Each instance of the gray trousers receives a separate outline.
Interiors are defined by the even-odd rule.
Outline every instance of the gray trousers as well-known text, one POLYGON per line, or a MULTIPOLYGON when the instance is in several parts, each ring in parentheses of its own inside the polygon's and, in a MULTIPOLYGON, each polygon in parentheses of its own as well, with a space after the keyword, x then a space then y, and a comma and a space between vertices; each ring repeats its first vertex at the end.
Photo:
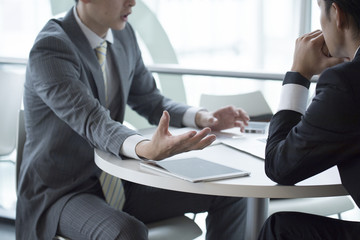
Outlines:
POLYGON ((138 240, 147 239, 148 231, 144 224, 172 217, 180 216, 186 213, 193 213, 208 212, 206 223, 207 228, 206 239, 211 240, 219 240, 223 239, 230 240, 235 239, 240 240, 244 239, 246 220, 247 203, 246 199, 240 198, 224 197, 194 194, 171 191, 154 188, 136 184, 124 181, 126 200, 123 211, 117 211, 110 207, 105 201, 101 191, 98 195, 90 194, 80 194, 71 198, 64 208, 60 217, 58 228, 58 232, 61 236, 76 240, 89 239, 114 240, 112 239, 133 240, 138 240))

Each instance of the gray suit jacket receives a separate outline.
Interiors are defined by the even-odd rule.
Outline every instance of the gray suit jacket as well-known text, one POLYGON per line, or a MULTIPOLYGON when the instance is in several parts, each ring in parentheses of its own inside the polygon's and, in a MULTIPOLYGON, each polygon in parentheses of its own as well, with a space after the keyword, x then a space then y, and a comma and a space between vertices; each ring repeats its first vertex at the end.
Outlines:
POLYGON ((119 155, 121 145, 126 138, 137 133, 122 126, 125 104, 129 105, 153 124, 157 124, 164 109, 168 110, 171 116, 171 126, 181 126, 182 117, 188 106, 175 103, 160 94, 152 76, 144 66, 134 33, 129 23, 123 31, 113 31, 115 42, 108 47, 114 62, 121 88, 108 109, 104 107, 105 103, 103 76, 95 54, 76 22, 71 9, 64 19, 50 20, 39 34, 30 53, 26 77, 24 96, 25 124, 27 135, 19 179, 16 227, 18 239, 50 239, 55 235, 61 210, 68 199, 75 194, 86 192, 97 194, 99 187, 98 177, 101 172, 94 163, 93 151, 94 147, 119 155))

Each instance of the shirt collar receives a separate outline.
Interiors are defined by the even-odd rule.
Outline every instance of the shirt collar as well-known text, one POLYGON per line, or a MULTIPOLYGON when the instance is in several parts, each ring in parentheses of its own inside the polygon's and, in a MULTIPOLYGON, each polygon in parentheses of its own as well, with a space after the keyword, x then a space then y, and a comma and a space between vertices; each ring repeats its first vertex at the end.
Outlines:
POLYGON ((104 39, 100 37, 90 29, 83 23, 79 17, 75 6, 73 9, 74 14, 76 21, 78 24, 80 28, 88 40, 90 44, 90 46, 94 49, 99 46, 105 40, 112 44, 113 42, 113 34, 111 30, 109 29, 104 39))
POLYGON ((354 59, 359 51, 360 47, 360 46, 359 46, 355 52, 354 57, 354 59))

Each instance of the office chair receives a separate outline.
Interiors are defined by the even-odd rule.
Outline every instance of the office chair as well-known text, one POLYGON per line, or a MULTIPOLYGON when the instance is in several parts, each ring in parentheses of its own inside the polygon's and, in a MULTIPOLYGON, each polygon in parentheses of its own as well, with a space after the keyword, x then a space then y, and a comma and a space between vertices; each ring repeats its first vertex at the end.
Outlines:
MULTIPOLYGON (((201 235, 202 231, 196 223, 191 219, 183 215, 183 216, 176 217, 152 223, 147 225, 149 232, 149 240, 166 240, 170 239, 175 240, 190 240, 195 238, 201 235)), ((24 111, 20 109, 18 119, 17 137, 16 152, 16 187, 18 184, 18 177, 22 160, 24 146, 26 138, 24 120, 24 111)), ((56 236, 58 240, 68 240, 60 236, 56 236)))
MULTIPOLYGON (((149 224, 147 226, 149 230, 149 240, 186 240, 193 239, 201 235, 201 229, 195 229, 193 225, 193 221, 189 218, 185 216, 180 216, 149 224)), ((54 240, 71 240, 60 236, 56 236, 54 240)))
POLYGON ((240 107, 244 109, 249 115, 252 121, 270 121, 272 115, 272 111, 270 107, 266 101, 263 95, 260 91, 250 92, 241 94, 229 95, 220 95, 202 94, 200 98, 200 106, 205 108, 210 111, 216 110, 222 107, 229 105, 233 105, 236 107, 240 107))
MULTIPOLYGON (((22 92, 24 80, 25 67, 2 63, 0 65, 0 122, 0 163, 3 170, 12 168, 15 166, 16 148, 16 133, 18 112, 21 106, 22 92)), ((7 172, 1 176, 3 180, 1 188, 0 201, 0 218, 11 219, 11 220, 15 219, 15 208, 16 202, 15 185, 14 172, 7 172)))
POLYGON ((0 109, 1 113, 0 122, 0 161, 15 161, 16 130, 17 126, 16 121, 21 104, 22 96, 22 91, 25 77, 24 74, 24 69, 11 69, 13 68, 7 69, 3 65, 0 69, 0 109))
MULTIPOLYGON (((270 199, 268 209, 268 215, 281 211, 295 211, 315 214, 324 216, 337 215, 340 220, 341 218, 341 213, 353 209, 354 205, 349 196, 341 196, 337 197, 329 197, 309 198, 287 199, 270 199)), ((232 105, 243 108, 250 116, 251 120, 256 120, 261 121, 266 120, 270 120, 272 113, 264 97, 261 92, 257 91, 244 94, 240 94, 227 96, 221 95, 211 95, 205 94, 200 97, 200 106, 206 108, 210 111, 214 110, 222 106, 232 105)))

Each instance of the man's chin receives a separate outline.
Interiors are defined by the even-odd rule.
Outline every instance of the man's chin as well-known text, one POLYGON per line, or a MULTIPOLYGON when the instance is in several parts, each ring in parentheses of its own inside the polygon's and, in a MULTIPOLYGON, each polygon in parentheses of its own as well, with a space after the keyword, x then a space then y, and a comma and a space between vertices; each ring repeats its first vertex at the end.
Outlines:
POLYGON ((111 29, 120 31, 124 29, 126 26, 126 22, 124 23, 118 24, 114 26, 111 27, 111 29))

